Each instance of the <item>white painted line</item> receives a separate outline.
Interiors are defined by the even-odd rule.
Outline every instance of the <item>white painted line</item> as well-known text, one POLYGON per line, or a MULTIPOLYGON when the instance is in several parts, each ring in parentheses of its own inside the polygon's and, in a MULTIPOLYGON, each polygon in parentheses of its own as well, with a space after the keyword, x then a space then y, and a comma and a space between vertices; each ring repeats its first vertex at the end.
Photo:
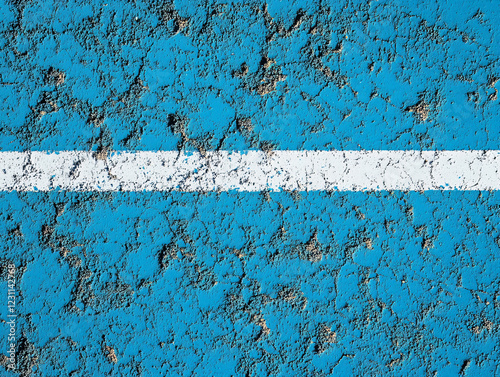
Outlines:
POLYGON ((231 152, 225 151, 198 153, 169 151, 159 152, 112 152, 104 159, 98 159, 94 153, 81 151, 48 152, 0 152, 0 191, 47 191, 54 190, 85 191, 229 191, 293 190, 308 191, 326 190, 349 191, 393 190, 415 191, 428 190, 500 190, 500 151, 385 151, 274 151, 270 153, 259 151, 231 152))

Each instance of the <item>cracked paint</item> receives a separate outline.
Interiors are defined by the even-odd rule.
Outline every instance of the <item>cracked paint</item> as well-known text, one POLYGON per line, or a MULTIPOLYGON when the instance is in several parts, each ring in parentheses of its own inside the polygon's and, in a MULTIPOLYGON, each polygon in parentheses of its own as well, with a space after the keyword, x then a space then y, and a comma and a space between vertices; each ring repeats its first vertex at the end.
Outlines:
MULTIPOLYGON (((7 292, 7 267, 11 262, 17 266, 18 313, 17 372, 7 372, 7 342, 0 343, 0 373, 7 376, 192 375, 204 376, 457 375, 493 376, 499 373, 500 235, 498 191, 383 191, 371 192, 305 191, 292 188, 288 191, 224 192, 0 192, 1 292, 7 292)), ((373 151, 500 150, 498 83, 500 75, 499 11, 497 1, 429 1, 414 3, 375 1, 106 1, 52 1, 0 0, 3 21, 0 25, 0 152, 77 151, 89 154, 93 164, 105 166, 114 151, 169 151, 207 156, 217 152, 253 151, 267 156, 282 151, 373 151)), ((70 178, 77 179, 81 163, 69 167, 70 178)), ((0 318, 6 319, 7 307, 0 300, 0 318)), ((0 324, 0 339, 5 339, 9 327, 0 324)))

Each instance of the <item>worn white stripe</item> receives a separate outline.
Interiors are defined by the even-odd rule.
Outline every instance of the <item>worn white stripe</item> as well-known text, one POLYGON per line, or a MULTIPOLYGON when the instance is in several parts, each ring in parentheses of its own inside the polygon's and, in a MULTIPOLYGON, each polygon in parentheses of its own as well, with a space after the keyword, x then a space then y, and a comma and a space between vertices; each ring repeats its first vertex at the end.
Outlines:
POLYGON ((259 151, 232 152, 224 151, 198 153, 169 151, 157 152, 114 152, 100 160, 95 153, 82 151, 46 152, 0 152, 0 191, 47 191, 56 189, 76 191, 224 191, 299 190, 303 191, 326 190, 353 191, 384 190, 500 190, 500 151, 383 151, 274 151, 270 153, 259 151))

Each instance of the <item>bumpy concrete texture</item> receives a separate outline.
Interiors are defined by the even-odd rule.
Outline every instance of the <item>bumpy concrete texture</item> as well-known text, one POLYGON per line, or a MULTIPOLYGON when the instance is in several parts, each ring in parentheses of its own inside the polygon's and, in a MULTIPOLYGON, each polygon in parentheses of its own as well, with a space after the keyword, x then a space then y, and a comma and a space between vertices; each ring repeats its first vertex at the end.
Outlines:
MULTIPOLYGON (((7 265, 17 266, 17 372, 7 372, 7 323, 0 323, 0 375, 23 376, 349 376, 492 376, 500 374, 500 193, 495 191, 357 192, 298 192, 107 192, 0 192, 1 320, 7 320, 7 265)), ((498 92, 500 73, 500 12, 497 0, 461 1, 430 0, 417 2, 377 1, 100 1, 0 0, 0 151, 91 150, 97 159, 105 160, 113 150, 175 151, 252 150, 425 150, 500 149, 500 118, 498 92)))
POLYGON ((427 1, 407 5, 381 1, 302 1, 238 2, 154 1, 64 2, 13 0, 2 4, 1 44, 2 150, 114 149, 172 150, 181 147, 196 149, 416 149, 498 149, 500 135, 497 87, 500 74, 500 33, 496 30, 500 20, 497 1, 427 1))

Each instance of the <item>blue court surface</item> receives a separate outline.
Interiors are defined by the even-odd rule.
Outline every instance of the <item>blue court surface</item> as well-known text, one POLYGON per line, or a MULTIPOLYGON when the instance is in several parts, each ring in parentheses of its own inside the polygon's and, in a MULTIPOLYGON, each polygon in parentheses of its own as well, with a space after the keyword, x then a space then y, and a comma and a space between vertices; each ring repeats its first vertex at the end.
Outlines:
MULTIPOLYGON (((499 191, 263 192, 0 192, 0 376, 500 376, 500 195, 499 191), (15 265, 15 306, 8 301, 10 266, 15 265), (11 323, 15 323, 15 369, 9 358, 11 323)), ((340 150, 500 150, 500 6, 498 1, 313 1, 94 1, 0 0, 0 151, 92 151, 102 160, 110 151, 151 151, 340 150)))

